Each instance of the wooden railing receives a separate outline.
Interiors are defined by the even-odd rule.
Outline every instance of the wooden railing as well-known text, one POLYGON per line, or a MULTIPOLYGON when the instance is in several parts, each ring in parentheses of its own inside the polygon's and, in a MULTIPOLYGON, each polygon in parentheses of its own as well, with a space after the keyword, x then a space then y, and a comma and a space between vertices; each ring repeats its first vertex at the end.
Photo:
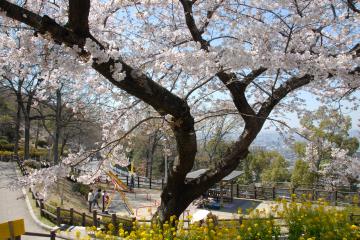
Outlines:
MULTIPOLYGON (((123 218, 119 217, 115 214, 108 214, 97 212, 97 210, 93 210, 90 215, 85 212, 80 212, 72 208, 68 209, 63 208, 50 205, 38 197, 29 189, 33 199, 40 210, 41 216, 46 218, 58 226, 64 224, 82 226, 93 226, 100 227, 102 224, 105 228, 111 223, 114 227, 114 233, 118 231, 118 227, 120 222, 127 231, 131 230, 132 224, 135 218, 123 218)), ((311 194, 314 200, 321 198, 326 199, 326 196, 332 196, 335 204, 339 203, 343 198, 339 196, 346 194, 353 196, 359 192, 331 191, 327 191, 320 189, 303 189, 268 187, 256 187, 247 185, 230 184, 223 186, 223 189, 233 196, 240 197, 244 197, 252 199, 269 200, 275 200, 276 198, 283 197, 291 198, 295 195, 300 197, 303 194, 311 194)), ((164 185, 163 181, 146 180, 140 177, 136 177, 137 180, 135 186, 138 187, 146 187, 151 188, 155 186, 160 188, 164 185)), ((239 219, 219 219, 218 222, 237 221, 241 222, 255 219, 240 217, 239 219)), ((350 213, 349 217, 350 221, 358 223, 360 222, 360 215, 350 213)), ((21 171, 24 176, 29 175, 19 159, 17 162, 21 171)), ((129 184, 129 177, 120 177, 128 186, 129 184)), ((140 222, 151 222, 151 220, 137 220, 140 222)), ((51 237, 50 235, 43 234, 40 236, 51 237)), ((261 218, 261 220, 267 220, 270 218, 261 218)), ((351 203, 349 200, 344 203, 351 203)), ((27 233, 31 235, 36 233, 27 233)), ((279 218, 271 218, 274 219, 281 219, 279 218)))
MULTIPOLYGON (((267 186, 257 187, 253 185, 244 185, 233 183, 227 183, 222 186, 224 194, 224 198, 232 199, 233 197, 263 200, 275 200, 279 198, 283 198, 290 199, 293 195, 300 199, 305 194, 309 199, 309 195, 313 201, 319 200, 320 198, 333 203, 334 205, 343 204, 354 204, 354 198, 360 199, 360 192, 352 191, 348 190, 344 187, 339 187, 332 191, 321 188, 316 188, 302 187, 294 188, 282 186, 267 186)), ((164 179, 153 179, 138 176, 134 178, 134 187, 139 188, 156 189, 161 190, 164 186, 164 179)), ((118 176, 128 187, 130 184, 130 176, 118 176)), ((360 205, 360 200, 356 203, 360 205)))
POLYGON ((56 232, 54 231, 50 231, 50 234, 39 233, 31 232, 24 232, 26 233, 22 235, 28 236, 41 237, 51 238, 49 239, 51 240, 55 240, 56 238, 56 232))
MULTIPOLYGON (((135 218, 120 218, 115 214, 111 214, 101 213, 94 209, 90 214, 90 215, 84 212, 80 212, 72 208, 68 209, 63 208, 59 207, 46 203, 33 192, 31 188, 28 188, 32 198, 35 202, 35 206, 39 209, 41 217, 44 217, 52 222, 58 226, 62 224, 82 226, 94 226, 98 227, 102 225, 106 227, 111 223, 115 227, 114 231, 118 231, 116 230, 121 222, 125 229, 130 229, 135 218)), ((23 166, 22 162, 18 158, 17 162, 20 170, 23 176, 27 176, 28 174, 25 167, 23 166)), ((42 234, 35 236, 50 237, 51 233, 50 235, 42 234)), ((27 233, 30 234, 38 234, 36 233, 27 233)))
POLYGON ((40 212, 41 217, 44 217, 52 222, 58 226, 62 224, 70 225, 83 226, 94 226, 99 227, 102 225, 106 228, 110 223, 116 227, 121 223, 125 226, 131 226, 132 222, 135 221, 135 218, 127 218, 119 217, 115 214, 109 214, 98 212, 97 210, 93 210, 90 214, 85 212, 80 212, 72 208, 68 209, 59 207, 46 203, 41 199, 37 198, 33 192, 29 189, 33 199, 36 203, 36 207, 38 207, 40 212))

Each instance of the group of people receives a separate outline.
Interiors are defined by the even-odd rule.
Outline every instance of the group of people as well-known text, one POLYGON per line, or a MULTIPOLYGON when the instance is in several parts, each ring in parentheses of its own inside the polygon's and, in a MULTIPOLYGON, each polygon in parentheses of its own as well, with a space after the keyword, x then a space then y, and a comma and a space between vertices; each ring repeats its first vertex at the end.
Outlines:
POLYGON ((102 209, 102 212, 105 212, 105 208, 106 208, 109 202, 109 196, 105 189, 103 192, 100 188, 95 192, 94 193, 93 189, 90 189, 88 196, 89 212, 92 212, 92 208, 96 206, 100 209, 102 209), (100 207, 99 202, 100 200, 102 204, 102 207, 100 207))

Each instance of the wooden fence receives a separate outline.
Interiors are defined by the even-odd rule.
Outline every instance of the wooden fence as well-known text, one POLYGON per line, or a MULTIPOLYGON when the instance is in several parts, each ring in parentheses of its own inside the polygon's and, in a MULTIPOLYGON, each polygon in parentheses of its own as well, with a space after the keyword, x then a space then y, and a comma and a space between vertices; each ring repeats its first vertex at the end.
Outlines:
MULTIPOLYGON (((352 204, 356 203, 360 205, 360 200, 355 201, 353 200, 360 199, 360 192, 350 191, 343 187, 338 187, 337 189, 330 191, 323 188, 316 188, 302 187, 294 188, 282 186, 267 186, 257 187, 253 185, 244 185, 233 183, 227 183, 222 185, 223 198, 232 199, 234 197, 261 200, 275 200, 279 198, 291 199, 292 197, 301 198, 305 195, 308 200, 310 196, 312 201, 323 199, 336 205, 341 204, 352 204)), ((136 176, 134 179, 134 187, 138 188, 142 188, 162 190, 165 184, 164 179, 154 179, 136 176)), ((130 176, 120 176, 119 178, 128 186, 130 185, 130 176)), ((207 193, 211 192, 211 190, 207 193)))
MULTIPOLYGON (((140 176, 136 176, 135 178, 134 176, 134 187, 138 188, 142 188, 153 189, 162 190, 164 187, 165 183, 164 179, 156 179, 148 178, 140 176)), ((119 179, 124 182, 127 186, 130 186, 131 177, 127 176, 119 176, 119 179)))
POLYGON ((26 232, 22 235, 28 236, 39 237, 50 238, 50 240, 55 240, 56 238, 56 232, 54 231, 50 231, 50 234, 39 233, 31 232, 26 232))
MULTIPOLYGON (((110 223, 115 227, 114 231, 118 231, 118 227, 120 223, 121 223, 125 229, 129 231, 135 218, 121 218, 114 214, 109 214, 101 213, 94 209, 90 214, 83 212, 79 212, 72 208, 68 209, 63 208, 50 205, 51 204, 46 203, 41 199, 29 188, 29 192, 30 192, 37 208, 39 208, 40 213, 41 217, 45 217, 46 218, 58 226, 62 224, 81 226, 93 226, 100 227, 102 224, 106 229, 110 223)), ((25 168, 20 160, 17 161, 20 170, 23 176, 27 176, 28 174, 25 168)), ((34 232, 29 234, 35 234, 34 232)))
MULTIPOLYGON (((94 209, 91 214, 84 212, 80 212, 72 208, 68 209, 63 208, 50 205, 39 198, 29 189, 33 199, 40 211, 41 216, 46 218, 58 226, 62 224, 81 226, 92 226, 108 228, 110 222, 114 227, 114 233, 117 233, 120 222, 126 231, 130 231, 135 218, 125 218, 119 217, 115 214, 106 214, 98 212, 94 209)), ((235 184, 224 185, 224 190, 229 192, 236 197, 243 197, 262 200, 264 199, 273 200, 279 197, 287 197, 291 198, 292 194, 298 195, 305 194, 311 194, 314 200, 318 199, 324 196, 324 192, 328 194, 324 197, 332 195, 336 205, 342 198, 340 196, 343 194, 354 196, 359 192, 327 191, 316 189, 294 189, 270 187, 261 187, 261 188, 252 186, 235 184)), ((135 186, 145 188, 157 188, 159 189, 164 186, 164 182, 160 180, 161 181, 148 180, 140 177, 136 177, 135 186)), ((272 219, 281 221, 281 218, 260 218, 258 219, 241 217, 237 219, 219 219, 218 222, 225 223, 231 221, 239 221, 241 224, 243 221, 254 220, 267 220, 272 219)), ((360 215, 352 214, 349 215, 350 221, 358 223, 360 222, 360 215)), ((23 176, 29 175, 19 159, 17 162, 23 176)), ((54 240, 56 235, 54 231, 49 234, 41 234, 42 237, 49 237, 54 240)), ((129 186, 129 177, 122 177, 121 179, 129 186)), ((41 236, 36 233, 26 233, 30 236, 41 236)), ((152 222, 149 220, 136 220, 140 222, 152 222)), ((186 220, 184 221, 187 223, 190 221, 186 220)))

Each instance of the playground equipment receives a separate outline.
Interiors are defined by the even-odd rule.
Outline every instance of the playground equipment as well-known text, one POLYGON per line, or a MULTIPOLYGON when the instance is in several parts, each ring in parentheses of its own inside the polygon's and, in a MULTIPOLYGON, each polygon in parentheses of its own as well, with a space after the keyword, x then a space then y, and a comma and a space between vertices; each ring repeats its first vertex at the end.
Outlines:
POLYGON ((106 172, 106 173, 110 178, 114 186, 114 190, 110 197, 108 202, 105 208, 107 210, 111 203, 115 194, 115 192, 118 192, 122 200, 126 210, 127 210, 130 215, 134 215, 134 212, 130 205, 126 196, 125 192, 129 192, 129 190, 127 186, 111 171, 106 172))

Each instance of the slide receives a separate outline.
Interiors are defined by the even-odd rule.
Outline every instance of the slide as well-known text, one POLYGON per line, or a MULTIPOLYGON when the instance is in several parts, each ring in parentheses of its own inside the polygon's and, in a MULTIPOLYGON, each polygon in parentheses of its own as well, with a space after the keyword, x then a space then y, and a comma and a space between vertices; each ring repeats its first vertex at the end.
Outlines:
MULTIPOLYGON (((116 191, 120 194, 120 196, 123 201, 125 207, 129 214, 134 215, 134 212, 130 206, 130 205, 127 198, 126 199, 126 195, 124 191, 129 191, 129 190, 125 184, 112 172, 110 171, 106 173, 111 179, 116 191)), ((111 198, 107 207, 109 206, 112 199, 112 196, 111 198)))
POLYGON ((107 174, 111 179, 115 181, 119 188, 124 191, 129 191, 128 187, 111 171, 108 171, 107 174))

